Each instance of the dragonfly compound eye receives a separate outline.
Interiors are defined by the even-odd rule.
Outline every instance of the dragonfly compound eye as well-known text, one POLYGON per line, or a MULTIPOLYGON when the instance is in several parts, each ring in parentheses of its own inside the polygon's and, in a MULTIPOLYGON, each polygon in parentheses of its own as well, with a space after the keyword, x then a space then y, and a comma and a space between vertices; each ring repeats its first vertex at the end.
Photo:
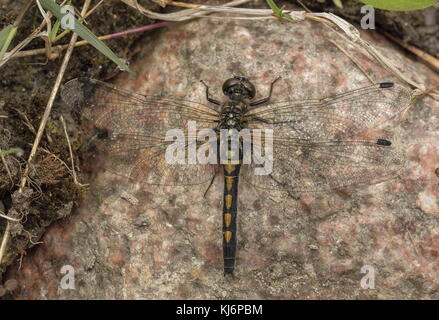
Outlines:
POLYGON ((246 78, 242 77, 235 77, 229 79, 224 82, 222 89, 224 94, 229 97, 235 96, 236 97, 240 97, 248 99, 252 99, 255 95, 255 88, 253 84, 246 78))
POLYGON ((227 96, 228 96, 232 93, 232 89, 236 86, 240 84, 240 80, 235 78, 230 78, 225 81, 222 87, 223 93, 227 96))

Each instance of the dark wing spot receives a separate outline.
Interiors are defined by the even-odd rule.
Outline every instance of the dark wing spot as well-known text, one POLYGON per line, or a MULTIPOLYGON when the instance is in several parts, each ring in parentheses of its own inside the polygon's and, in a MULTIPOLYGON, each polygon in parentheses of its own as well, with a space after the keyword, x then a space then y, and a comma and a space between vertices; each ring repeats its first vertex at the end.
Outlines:
POLYGON ((384 82, 379 84, 379 88, 390 88, 394 86, 394 83, 392 82, 384 82))
POLYGON ((386 146, 390 146, 392 144, 391 141, 384 139, 378 139, 377 142, 378 145, 386 146))

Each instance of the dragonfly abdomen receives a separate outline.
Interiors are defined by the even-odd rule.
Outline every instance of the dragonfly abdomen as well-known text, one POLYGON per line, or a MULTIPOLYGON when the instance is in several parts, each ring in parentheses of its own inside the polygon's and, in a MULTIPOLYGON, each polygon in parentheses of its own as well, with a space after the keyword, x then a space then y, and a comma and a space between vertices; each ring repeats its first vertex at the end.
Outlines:
POLYGON ((234 270, 237 241, 237 227, 236 220, 237 216, 238 184, 239 179, 240 165, 225 164, 223 167, 225 180, 224 187, 223 219, 223 247, 224 269, 224 274, 232 274, 234 270))

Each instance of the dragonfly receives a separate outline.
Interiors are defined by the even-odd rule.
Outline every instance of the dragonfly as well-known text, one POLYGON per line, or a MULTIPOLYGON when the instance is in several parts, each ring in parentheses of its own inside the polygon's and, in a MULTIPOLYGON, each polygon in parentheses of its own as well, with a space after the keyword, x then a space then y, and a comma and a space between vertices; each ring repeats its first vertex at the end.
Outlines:
POLYGON ((76 78, 64 84, 61 98, 75 110, 81 113, 88 124, 98 150, 118 161, 123 169, 114 171, 122 173, 133 181, 141 181, 147 185, 170 186, 204 186, 208 189, 218 174, 224 175, 224 187, 222 223, 224 275, 234 273, 237 248, 238 183, 241 178, 255 187, 267 190, 283 190, 297 194, 309 192, 330 192, 337 189, 378 183, 396 177, 404 165, 404 158, 395 148, 392 141, 378 134, 371 136, 370 131, 386 125, 408 108, 412 94, 411 90, 400 84, 389 82, 377 83, 335 95, 316 99, 272 101, 272 92, 279 78, 271 82, 268 96, 255 101, 256 87, 247 77, 235 76, 223 82, 222 91, 226 98, 222 102, 211 95, 207 84, 203 81, 206 102, 202 103, 171 96, 141 94, 119 89, 109 84, 91 78, 76 78), (179 148, 183 155, 189 156, 204 146, 201 154, 220 150, 215 161, 196 162, 192 161, 169 161, 170 147, 175 151, 179 148), (170 130, 187 127, 192 123, 196 124, 196 129, 190 133, 189 129, 180 131, 183 139, 169 138, 170 130), (248 139, 250 148, 244 148, 245 137, 256 132, 266 140, 248 139), (246 130, 246 135, 236 138, 238 148, 231 148, 232 131, 239 134, 246 130), (206 130, 216 138, 206 142, 206 137, 198 134, 206 130), (271 145, 271 155, 265 156, 267 145, 271 145), (254 161, 243 161, 251 153, 254 161))

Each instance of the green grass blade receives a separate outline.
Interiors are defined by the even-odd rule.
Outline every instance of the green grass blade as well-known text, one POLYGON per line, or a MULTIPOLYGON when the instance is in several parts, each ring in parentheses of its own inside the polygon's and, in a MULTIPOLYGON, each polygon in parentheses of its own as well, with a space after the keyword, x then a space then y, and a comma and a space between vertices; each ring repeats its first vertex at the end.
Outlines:
POLYGON ((49 36, 49 38, 52 43, 55 41, 59 28, 61 24, 61 20, 59 19, 57 19, 51 30, 51 32, 49 36))
MULTIPOLYGON (((115 55, 113 51, 102 41, 80 22, 74 17, 74 26, 73 31, 78 34, 81 38, 87 41, 99 51, 111 60, 117 64, 120 69, 126 71, 130 71, 128 66, 119 58, 115 55)), ((39 0, 41 4, 45 9, 50 11, 57 19, 62 20, 63 16, 64 16, 61 12, 61 7, 52 0, 39 0)))
POLYGON ((281 8, 278 7, 273 0, 266 0, 268 4, 274 13, 275 17, 279 18, 280 19, 285 19, 289 21, 293 21, 292 17, 290 15, 286 14, 283 13, 281 8))
POLYGON ((431 6, 437 3, 437 0, 360 0, 361 2, 371 6, 375 8, 394 11, 407 11, 418 10, 426 8, 431 6))
POLYGON ((4 150, 0 150, 0 156, 4 156, 9 154, 16 153, 17 151, 17 149, 13 148, 12 149, 4 150))
POLYGON ((11 25, 4 27, 0 32, 0 61, 2 60, 4 55, 17 31, 17 28, 12 26, 13 25, 11 25))
POLYGON ((267 0, 267 2, 270 7, 277 16, 281 11, 279 7, 278 8, 276 4, 275 4, 273 0, 267 0))
POLYGON ((341 1, 342 0, 333 0, 334 5, 335 5, 339 8, 343 9, 343 5, 341 1))

